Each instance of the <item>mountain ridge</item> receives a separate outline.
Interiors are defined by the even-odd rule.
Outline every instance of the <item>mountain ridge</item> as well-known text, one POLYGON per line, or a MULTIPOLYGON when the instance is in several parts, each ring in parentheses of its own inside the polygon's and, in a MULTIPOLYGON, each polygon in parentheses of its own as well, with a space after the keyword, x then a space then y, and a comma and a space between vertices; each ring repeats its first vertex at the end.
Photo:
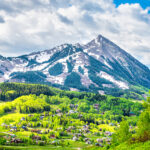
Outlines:
POLYGON ((107 91, 124 90, 130 90, 132 86, 141 86, 146 88, 150 88, 150 71, 148 67, 144 65, 124 50, 106 38, 101 35, 96 36, 98 37, 83 45, 78 43, 76 44, 63 44, 59 46, 53 48, 49 50, 45 50, 32 53, 15 57, 6 57, 0 56, 0 82, 16 82, 39 83, 50 84, 61 87, 65 87, 71 90, 89 91, 93 91, 98 92, 102 94, 110 94, 112 93, 107 91))

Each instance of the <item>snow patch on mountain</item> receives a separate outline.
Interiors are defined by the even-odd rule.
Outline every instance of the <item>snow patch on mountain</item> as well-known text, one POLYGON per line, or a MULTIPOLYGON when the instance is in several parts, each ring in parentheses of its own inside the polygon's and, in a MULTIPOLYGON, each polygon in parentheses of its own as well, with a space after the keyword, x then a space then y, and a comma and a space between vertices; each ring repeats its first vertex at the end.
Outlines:
POLYGON ((122 81, 118 81, 114 79, 115 78, 105 72, 101 71, 99 75, 98 73, 98 76, 103 78, 109 81, 110 81, 119 87, 119 88, 124 89, 129 89, 129 88, 128 84, 122 81))
POLYGON ((42 63, 43 62, 48 61, 53 54, 47 54, 46 52, 42 52, 41 54, 37 56, 36 60, 38 63, 42 63))
POLYGON ((70 73, 63 73, 57 76, 52 76, 48 74, 47 75, 47 81, 52 82, 50 83, 57 84, 64 85, 64 82, 66 78, 69 74, 70 73))
POLYGON ((41 71, 42 70, 50 64, 48 63, 43 63, 43 64, 32 66, 34 67, 29 70, 31 71, 41 71))

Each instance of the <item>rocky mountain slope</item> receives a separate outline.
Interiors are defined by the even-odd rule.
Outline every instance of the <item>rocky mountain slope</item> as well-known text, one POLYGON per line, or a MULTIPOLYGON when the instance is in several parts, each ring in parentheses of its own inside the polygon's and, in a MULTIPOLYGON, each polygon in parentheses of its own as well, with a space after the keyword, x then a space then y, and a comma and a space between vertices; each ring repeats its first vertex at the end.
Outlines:
POLYGON ((50 84, 59 87, 66 88, 71 90, 90 91, 98 92, 102 94, 111 94, 117 96, 119 96, 114 94, 116 93, 124 94, 123 91, 127 91, 131 90, 133 86, 138 86, 148 88, 150 88, 150 70, 144 65, 137 60, 129 54, 113 43, 104 37, 100 35, 96 38, 85 45, 76 44, 74 45, 70 44, 66 44, 56 47, 52 49, 38 52, 32 53, 28 55, 24 55, 19 57, 12 57, 6 58, 0 55, 0 82, 16 82, 39 83, 50 84))

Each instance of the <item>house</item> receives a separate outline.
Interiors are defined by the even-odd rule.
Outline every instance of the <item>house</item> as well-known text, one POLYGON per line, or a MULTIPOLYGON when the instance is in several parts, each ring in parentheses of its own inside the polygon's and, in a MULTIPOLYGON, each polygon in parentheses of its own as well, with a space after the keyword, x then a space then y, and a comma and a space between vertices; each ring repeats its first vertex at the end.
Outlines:
POLYGON ((10 132, 12 132, 17 131, 17 127, 16 126, 12 126, 14 127, 11 127, 10 132))
POLYGON ((84 130, 82 131, 88 133, 89 131, 89 126, 88 125, 84 125, 82 130, 84 130))
POLYGON ((10 132, 15 132, 15 130, 14 129, 10 129, 10 132))
POLYGON ((75 106, 76 110, 78 108, 78 104, 76 104, 75 106))
POLYGON ((8 125, 6 123, 2 123, 1 126, 3 126, 8 125))
POLYGON ((113 123, 109 123, 109 126, 115 126, 115 124, 113 123))
POLYGON ((70 104, 70 107, 71 109, 75 107, 75 105, 74 104, 70 104))
POLYGON ((129 126, 130 130, 132 130, 134 128, 131 126, 129 126))
POLYGON ((75 133, 74 136, 79 137, 83 136, 82 135, 81 133, 75 133))
POLYGON ((53 134, 49 136, 51 137, 49 138, 55 138, 55 135, 53 134))
POLYGON ((14 126, 10 128, 14 129, 18 129, 17 128, 16 126, 14 126))
POLYGON ((42 121, 44 117, 44 115, 41 115, 40 118, 42 121))
POLYGON ((28 117, 33 117, 35 115, 29 114, 28 117))
POLYGON ((86 143, 87 144, 91 144, 92 143, 89 138, 85 138, 84 140, 86 143))
POLYGON ((61 111, 62 110, 58 109, 57 108, 56 113, 61 113, 61 111))
POLYGON ((78 103, 77 105, 73 104, 70 104, 70 108, 73 109, 73 108, 77 109, 78 107, 78 103))
POLYGON ((14 138, 9 142, 14 143, 22 143, 24 142, 20 139, 16 139, 14 138))
POLYGON ((57 142, 56 140, 55 140, 50 143, 55 145, 57 142))
POLYGON ((107 136, 111 136, 113 133, 109 131, 105 131, 105 133, 103 133, 107 136))
POLYGON ((84 141, 86 142, 90 140, 89 138, 85 138, 84 141))
POLYGON ((1 126, 5 128, 9 128, 9 125, 8 125, 4 123, 2 123, 1 126))
POLYGON ((81 118, 84 116, 81 114, 79 114, 78 117, 81 118))
POLYGON ((129 116, 136 116, 134 112, 129 112, 129 116))
POLYGON ((32 127, 32 125, 33 124, 29 123, 28 122, 27 127, 32 127))
POLYGON ((99 107, 99 104, 95 104, 93 105, 94 109, 97 109, 98 111, 99 107))
POLYGON ((58 113, 57 116, 61 117, 62 115, 63 117, 63 113, 58 113))
POLYGON ((71 126, 70 126, 67 128, 67 132, 72 132, 70 131, 75 129, 75 127, 71 126))
POLYGON ((86 144, 91 144, 91 141, 87 141, 86 144))
POLYGON ((70 109, 69 114, 77 113, 77 111, 71 110, 70 109))
POLYGON ((33 136, 32 139, 35 140, 41 140, 41 137, 36 135, 37 136, 33 136))
POLYGON ((74 141, 77 141, 78 139, 75 135, 73 138, 74 141))
POLYGON ((41 130, 37 129, 32 129, 31 132, 35 132, 36 133, 41 134, 41 130))
POLYGON ((48 131, 50 130, 45 131, 47 130, 43 130, 42 129, 41 134, 48 134, 48 131))
POLYGON ((46 117, 47 116, 49 116, 49 113, 44 113, 43 115, 46 117))
POLYGON ((25 121, 26 120, 24 116, 23 118, 22 116, 21 121, 25 121))
POLYGON ((95 143, 95 146, 103 147, 103 145, 98 143, 95 143))
POLYGON ((26 126, 22 126, 21 128, 27 131, 28 130, 26 126))
POLYGON ((80 133, 78 133, 77 136, 80 137, 83 135, 80 133))
POLYGON ((110 143, 112 139, 113 138, 106 138, 105 142, 106 141, 108 143, 110 143))
POLYGON ((104 141, 104 139, 100 138, 96 140, 98 143, 103 143, 104 141))
POLYGON ((102 131, 102 128, 100 128, 99 131, 102 131))

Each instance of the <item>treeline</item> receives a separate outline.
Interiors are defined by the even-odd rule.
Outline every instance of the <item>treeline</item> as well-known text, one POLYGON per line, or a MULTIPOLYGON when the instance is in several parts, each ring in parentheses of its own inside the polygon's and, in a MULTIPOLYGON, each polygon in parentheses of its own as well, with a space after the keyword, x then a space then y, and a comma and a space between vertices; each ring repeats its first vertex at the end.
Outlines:
POLYGON ((55 95, 55 91, 54 89, 50 87, 45 85, 35 84, 31 84, 15 83, 1 83, 0 86, 0 100, 3 101, 14 100, 14 99, 23 95, 35 94, 38 95, 43 94, 51 96, 51 95, 55 95))
POLYGON ((35 84, 17 83, 0 83, 0 101, 11 101, 23 95, 27 95, 34 94, 38 96, 41 94, 43 94, 49 96, 59 95, 59 97, 63 97, 66 96, 71 99, 75 98, 82 99, 86 98, 87 100, 92 101, 102 101, 106 100, 108 96, 106 95, 101 95, 97 93, 84 92, 70 91, 62 90, 48 86, 49 85, 35 84))
POLYGON ((38 96, 34 95, 31 95, 27 96, 22 96, 18 98, 11 102, 7 102, 1 105, 0 110, 0 115, 3 115, 4 113, 13 112, 18 111, 16 112, 23 113, 40 113, 46 111, 50 111, 50 106, 46 101, 47 95, 46 97, 43 95, 38 96))
MULTIPOLYGON (((56 110, 55 108, 59 109, 60 111, 64 113, 68 113, 69 111, 75 107, 77 112, 86 113, 97 114, 105 114, 103 118, 112 119, 112 118, 117 121, 121 121, 122 116, 130 116, 130 112, 134 115, 139 115, 141 110, 142 110, 142 105, 139 103, 135 103, 123 98, 116 98, 108 95, 106 99, 101 99, 101 97, 94 95, 90 97, 85 97, 82 99, 75 98, 71 99, 70 98, 66 96, 60 97, 59 95, 49 96, 42 94, 40 96, 32 95, 28 95, 19 97, 13 101, 11 102, 2 103, 0 109, 0 115, 10 112, 28 113, 40 113, 46 111, 50 111, 54 113, 56 110), (90 99, 94 98, 93 99, 93 100, 90 99)), ((85 119, 89 122, 93 122, 88 119, 85 119)))
POLYGON ((61 90, 56 88, 50 87, 46 85, 37 84, 33 84, 17 83, 1 83, 0 86, 0 100, 3 101, 10 101, 16 99, 16 98, 21 96, 24 95, 36 94, 38 97, 40 94, 49 95, 47 96, 60 95, 58 96, 62 97, 66 96, 71 99, 75 98, 82 99, 85 97, 87 97, 89 101, 98 100, 106 100, 107 97, 99 94, 85 92, 67 91, 61 90))

